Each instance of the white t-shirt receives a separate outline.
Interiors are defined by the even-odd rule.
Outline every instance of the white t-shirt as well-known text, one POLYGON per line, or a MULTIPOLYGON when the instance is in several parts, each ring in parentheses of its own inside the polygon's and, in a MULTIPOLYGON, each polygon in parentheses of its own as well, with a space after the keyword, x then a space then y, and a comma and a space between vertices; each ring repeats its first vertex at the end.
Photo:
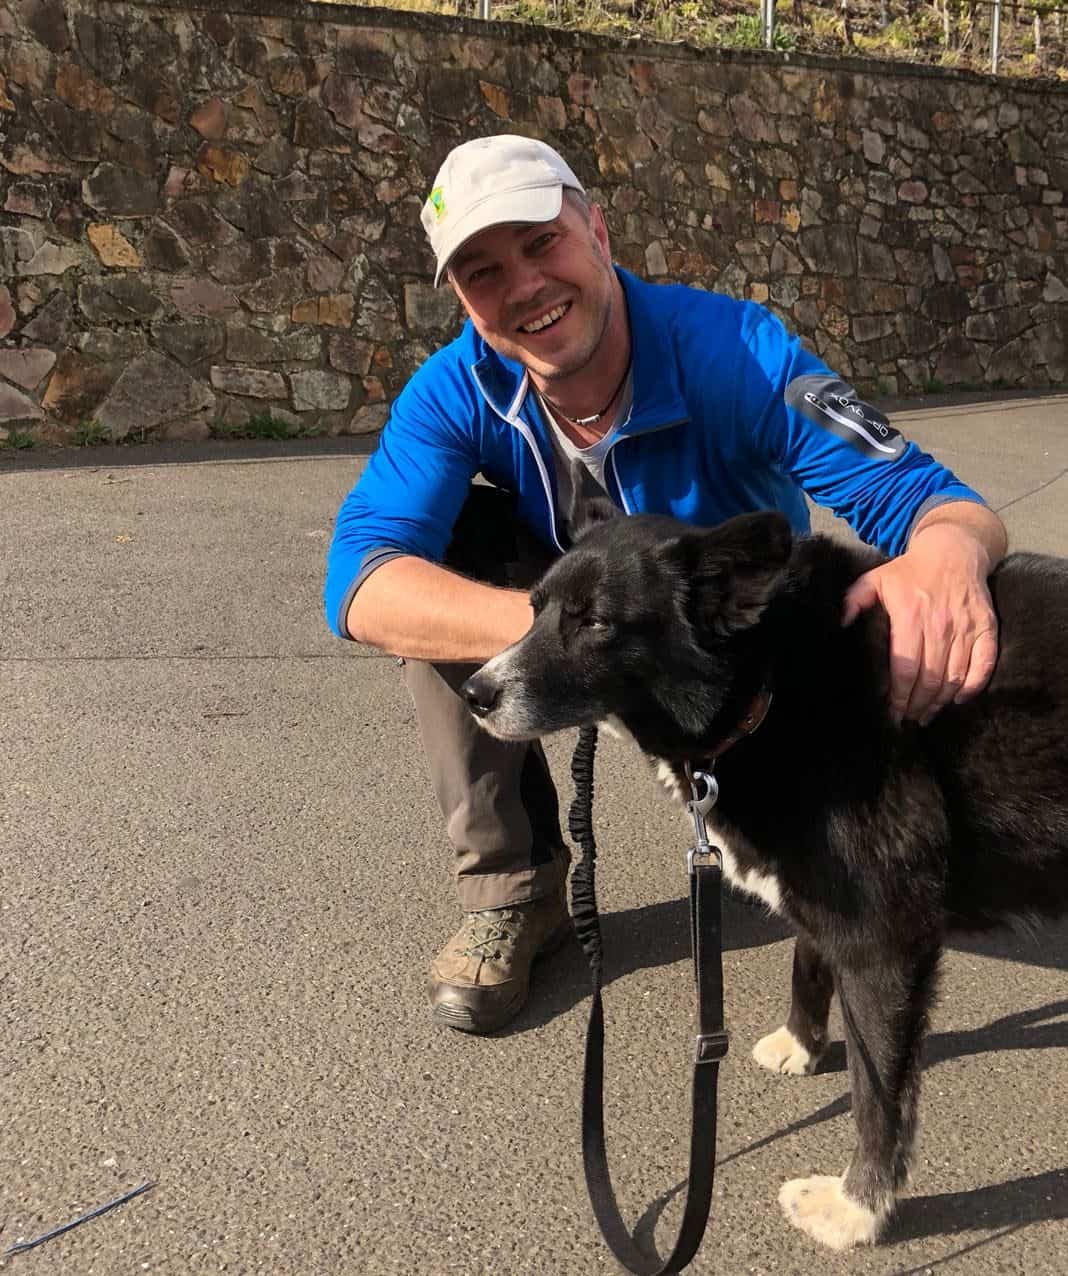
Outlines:
POLYGON ((542 395, 536 391, 539 406, 548 426, 548 432, 553 448, 556 471, 559 509, 565 517, 570 510, 574 499, 573 475, 577 474, 581 483, 581 496, 609 496, 609 489, 605 474, 607 454, 619 436, 621 427, 628 419, 633 403, 632 371, 624 383, 618 408, 615 417, 616 423, 608 433, 588 448, 580 448, 564 434, 542 395))

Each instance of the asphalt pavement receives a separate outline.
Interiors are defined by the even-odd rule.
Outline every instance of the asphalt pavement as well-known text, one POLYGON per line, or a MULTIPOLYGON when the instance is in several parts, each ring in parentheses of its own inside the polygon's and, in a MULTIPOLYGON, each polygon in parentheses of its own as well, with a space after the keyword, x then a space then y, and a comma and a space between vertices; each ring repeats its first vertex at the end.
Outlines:
MULTIPOLYGON (((25 1275, 125 1276, 143 1272, 468 1276, 576 1276, 617 1270, 590 1213, 581 1166, 578 1114, 589 983, 576 943, 540 966, 534 998, 511 1029, 482 1040, 432 1026, 424 996, 427 964, 458 921, 449 860, 406 693, 394 661, 332 638, 321 616, 320 585, 333 514, 364 463, 356 440, 276 444, 202 444, 0 454, 0 1253, 151 1180, 150 1192, 0 1265, 25 1275)), ((844 1169, 854 1141, 839 1021, 825 1069, 808 1079, 771 1076, 749 1059, 751 1044, 784 1020, 792 946, 785 925, 734 898, 726 903, 726 1010, 733 1046, 721 1075, 715 1209, 694 1274, 1057 1274, 1068 1270, 1068 925, 959 944, 948 953, 928 1050, 915 1181, 883 1246, 845 1256, 827 1253, 784 1223, 775 1199, 783 1179, 844 1169)), ((608 960, 607 1128, 617 1187, 626 1216, 665 1251, 679 1222, 685 1174, 692 1025, 685 872, 686 821, 624 745, 604 739, 597 759, 599 884, 608 960)), ((893 421, 986 494, 1006 519, 1015 547, 1068 554, 1068 395, 896 404, 893 421)), ((549 742, 564 800, 572 735, 549 742)))

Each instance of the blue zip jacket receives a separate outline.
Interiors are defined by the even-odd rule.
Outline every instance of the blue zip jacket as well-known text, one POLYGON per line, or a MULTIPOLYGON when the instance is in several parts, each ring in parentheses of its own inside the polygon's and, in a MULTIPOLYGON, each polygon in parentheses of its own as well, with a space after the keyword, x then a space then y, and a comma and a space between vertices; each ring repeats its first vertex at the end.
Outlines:
MULTIPOLYGON (((761 306, 680 285, 649 285, 617 266, 628 309, 633 351, 633 405, 605 464, 611 498, 625 513, 656 513, 711 527, 739 513, 778 508, 800 534, 810 529, 804 493, 846 519, 862 539, 893 556, 903 551, 916 520, 939 502, 983 499, 901 435, 761 306)), ((339 511, 327 564, 324 608, 333 633, 348 638, 343 622, 353 595, 370 573, 390 559, 408 554, 441 563, 472 478, 479 474, 517 494, 519 515, 547 545, 563 551, 567 543, 556 495, 555 463, 545 423, 523 366, 492 351, 468 320, 459 336, 424 363, 395 401, 377 450, 339 511)))

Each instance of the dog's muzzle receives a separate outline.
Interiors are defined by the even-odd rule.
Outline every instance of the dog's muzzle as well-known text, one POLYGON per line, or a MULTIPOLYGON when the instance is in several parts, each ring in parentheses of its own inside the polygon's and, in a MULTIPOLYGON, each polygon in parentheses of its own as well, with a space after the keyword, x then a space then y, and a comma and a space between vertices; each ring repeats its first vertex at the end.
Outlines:
POLYGON ((479 671, 466 680, 460 688, 460 693, 469 710, 478 718, 485 718, 494 708, 500 699, 501 684, 495 679, 479 671))

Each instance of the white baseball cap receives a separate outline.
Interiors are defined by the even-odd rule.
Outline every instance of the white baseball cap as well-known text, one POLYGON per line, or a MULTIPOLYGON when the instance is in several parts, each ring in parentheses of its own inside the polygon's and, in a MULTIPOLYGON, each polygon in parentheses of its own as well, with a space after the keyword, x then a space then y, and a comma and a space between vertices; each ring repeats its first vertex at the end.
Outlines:
POLYGON ((560 215, 564 187, 584 191, 581 183, 561 156, 544 142, 516 135, 506 134, 471 140, 452 149, 439 170, 420 216, 437 261, 434 283, 437 287, 453 255, 470 238, 488 228, 503 224, 548 222, 560 215))

